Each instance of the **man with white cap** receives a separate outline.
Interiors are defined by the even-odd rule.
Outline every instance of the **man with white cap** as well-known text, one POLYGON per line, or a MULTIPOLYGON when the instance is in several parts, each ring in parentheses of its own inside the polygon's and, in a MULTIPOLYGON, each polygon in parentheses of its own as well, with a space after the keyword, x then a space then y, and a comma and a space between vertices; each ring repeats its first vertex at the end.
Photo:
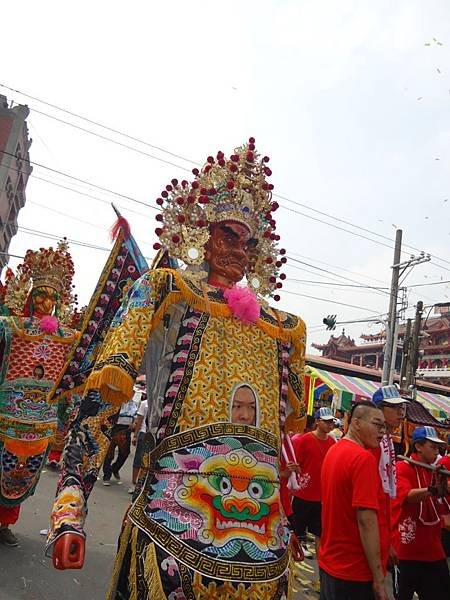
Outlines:
MULTIPOLYGON (((415 591, 421 600, 442 600, 450 598, 450 578, 444 550, 441 541, 441 530, 444 516, 450 513, 450 505, 446 498, 438 498, 439 477, 431 470, 404 461, 397 464, 397 497, 393 503, 394 542, 399 559, 398 600, 411 600, 415 591)), ((413 452, 410 459, 433 466, 438 455, 439 449, 445 442, 439 438, 434 427, 416 427, 412 435, 413 452)))
POLYGON ((336 442, 329 434, 334 426, 334 417, 329 407, 321 407, 315 413, 316 428, 312 431, 303 435, 297 435, 292 438, 292 442, 299 471, 299 480, 300 490, 293 492, 292 507, 293 511, 292 520, 295 533, 303 543, 306 539, 307 530, 315 536, 316 554, 319 549, 321 533, 321 470, 324 459, 328 451, 336 442))
POLYGON ((380 529, 381 556, 385 568, 389 559, 391 563, 396 564, 397 558, 392 541, 391 524, 391 502, 396 496, 396 469, 395 452, 392 437, 392 433, 399 428, 406 415, 406 407, 408 400, 400 396, 398 389, 394 384, 380 387, 374 394, 372 400, 377 407, 382 410, 385 419, 386 431, 381 441, 380 446, 372 451, 377 461, 382 484, 379 489, 379 510, 378 517, 380 529))

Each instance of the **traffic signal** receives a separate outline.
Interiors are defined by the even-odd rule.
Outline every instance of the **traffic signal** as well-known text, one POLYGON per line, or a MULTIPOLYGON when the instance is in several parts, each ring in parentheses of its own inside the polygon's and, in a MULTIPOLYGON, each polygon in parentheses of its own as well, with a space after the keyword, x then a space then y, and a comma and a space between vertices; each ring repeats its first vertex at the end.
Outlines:
POLYGON ((323 323, 327 326, 326 329, 329 330, 334 330, 336 327, 336 321, 337 315, 328 315, 327 317, 323 319, 323 323))

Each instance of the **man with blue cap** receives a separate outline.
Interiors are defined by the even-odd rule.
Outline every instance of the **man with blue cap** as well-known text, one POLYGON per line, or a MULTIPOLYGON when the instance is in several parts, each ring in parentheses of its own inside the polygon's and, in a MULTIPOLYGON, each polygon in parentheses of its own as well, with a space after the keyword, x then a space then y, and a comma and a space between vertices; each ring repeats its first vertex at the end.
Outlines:
POLYGON ((314 414, 316 425, 314 431, 301 435, 297 435, 292 438, 292 442, 297 463, 300 471, 299 480, 299 490, 292 492, 293 496, 292 508, 293 512, 292 520, 295 533, 302 542, 306 542, 306 532, 313 534, 315 538, 316 555, 319 551, 321 532, 321 472, 324 459, 328 451, 337 442, 329 434, 333 428, 335 420, 329 407, 321 407, 314 414))
POLYGON ((400 396, 398 389, 394 384, 380 387, 374 394, 372 400, 377 407, 382 410, 385 419, 386 431, 381 441, 380 446, 372 451, 377 461, 381 480, 381 485, 379 489, 379 510, 378 517, 380 529, 380 540, 382 560, 386 568, 388 560, 392 563, 398 563, 392 540, 391 529, 391 502, 396 496, 396 469, 395 452, 391 433, 399 428, 406 415, 406 407, 408 400, 400 396))
MULTIPOLYGON (((404 461, 397 465, 397 497, 393 504, 394 542, 399 559, 398 600, 411 600, 415 591, 421 600, 443 600, 450 598, 450 577, 444 550, 441 541, 441 531, 445 515, 450 514, 449 496, 439 498, 440 477, 434 470, 404 461)), ((433 427, 423 426, 415 429, 412 435, 412 448, 411 459, 425 465, 433 465, 439 454, 439 448, 446 443, 441 440, 433 427)))

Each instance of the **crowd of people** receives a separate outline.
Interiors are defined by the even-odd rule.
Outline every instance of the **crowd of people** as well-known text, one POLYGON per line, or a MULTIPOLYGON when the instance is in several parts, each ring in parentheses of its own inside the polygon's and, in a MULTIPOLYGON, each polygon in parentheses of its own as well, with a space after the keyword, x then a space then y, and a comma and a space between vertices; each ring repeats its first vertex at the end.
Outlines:
POLYGON ((305 545, 307 532, 314 536, 320 576, 315 586, 322 600, 384 600, 388 598, 386 575, 389 569, 392 577, 394 597, 398 600, 412 600, 415 592, 421 600, 445 600, 450 597, 450 578, 446 556, 450 555, 448 545, 450 522, 450 485, 442 470, 450 467, 450 440, 441 440, 433 427, 416 427, 411 437, 411 461, 396 461, 392 434, 404 420, 407 400, 401 396, 395 386, 384 386, 375 393, 371 402, 365 401, 354 404, 348 416, 346 435, 331 437, 333 427, 339 426, 329 408, 322 407, 316 411, 314 430, 292 436, 294 456, 282 472, 284 506, 292 527, 294 539, 300 541, 306 557, 311 556, 305 545), (297 485, 291 483, 292 472, 296 475, 297 485))

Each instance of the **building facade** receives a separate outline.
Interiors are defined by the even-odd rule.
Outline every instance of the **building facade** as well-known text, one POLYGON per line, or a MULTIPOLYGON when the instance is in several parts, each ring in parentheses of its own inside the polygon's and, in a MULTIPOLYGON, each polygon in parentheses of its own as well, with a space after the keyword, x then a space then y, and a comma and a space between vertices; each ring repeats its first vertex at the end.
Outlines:
MULTIPOLYGON (((450 306, 435 306, 434 311, 434 316, 427 318, 422 321, 419 349, 420 353, 417 376, 430 382, 450 387, 450 306)), ((386 338, 385 330, 374 334, 364 334, 360 336, 363 342, 358 344, 343 331, 340 336, 331 335, 326 344, 311 344, 315 348, 321 351, 322 357, 362 367, 381 369, 383 365, 384 349, 386 338)), ((399 330, 399 342, 397 351, 395 371, 400 372, 402 356, 402 344, 405 333, 405 325, 400 325, 399 330)))
POLYGON ((383 331, 374 335, 361 334, 362 344, 356 344, 355 340, 346 335, 344 329, 342 334, 336 337, 332 334, 326 344, 312 344, 313 347, 321 351, 323 357, 337 361, 351 364, 360 367, 372 368, 377 369, 382 368, 383 362, 385 339, 385 332, 383 331))
POLYGON ((17 233, 18 225, 17 221, 19 212, 25 203, 25 191, 28 179, 32 169, 29 163, 29 148, 31 143, 26 122, 29 112, 28 107, 23 105, 9 107, 6 96, 0 95, 0 271, 8 263, 9 257, 8 250, 12 237, 17 233))

